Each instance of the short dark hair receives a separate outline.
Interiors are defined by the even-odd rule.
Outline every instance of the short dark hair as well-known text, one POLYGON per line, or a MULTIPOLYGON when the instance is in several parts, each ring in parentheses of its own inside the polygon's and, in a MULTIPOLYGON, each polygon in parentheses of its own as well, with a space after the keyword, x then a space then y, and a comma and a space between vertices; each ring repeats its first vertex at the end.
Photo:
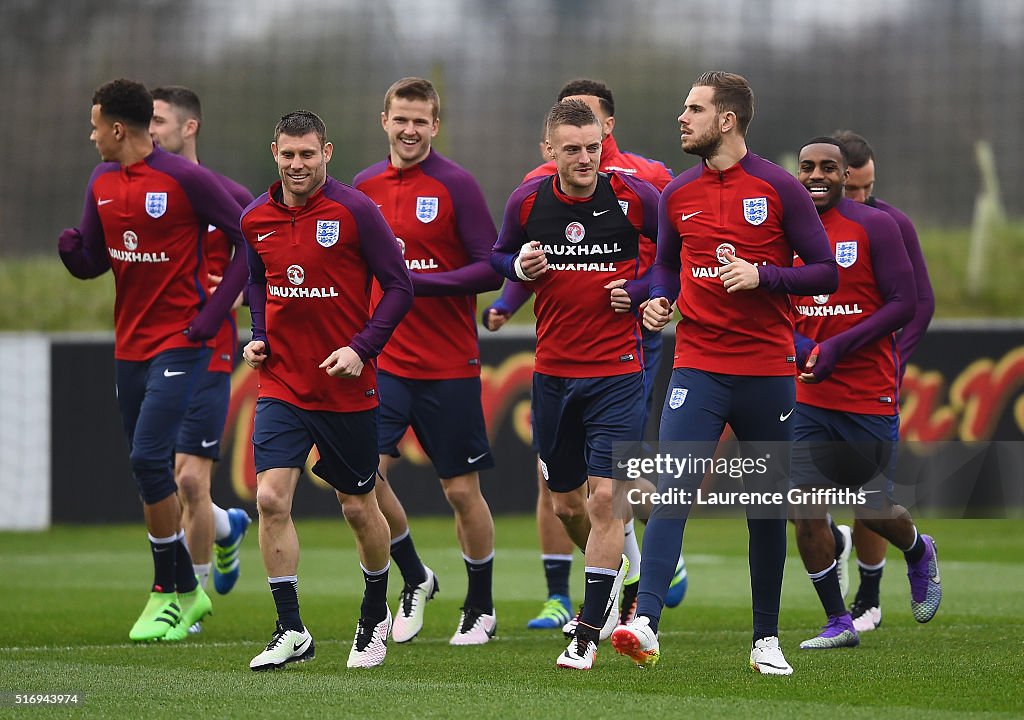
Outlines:
POLYGON ((579 96, 593 96, 598 98, 600 107, 610 117, 614 116, 614 101, 612 92, 608 86, 601 82, 589 79, 582 78, 570 81, 563 86, 558 95, 557 101, 563 101, 566 97, 579 96))
POLYGON ((800 148, 800 152, 807 146, 815 144, 827 144, 835 146, 839 149, 842 160, 842 164, 844 168, 850 166, 850 156, 844 144, 835 138, 827 136, 817 136, 803 143, 800 148))
POLYGON ((313 112, 305 110, 299 110, 284 114, 277 123, 274 130, 274 142, 283 134, 293 137, 301 137, 310 133, 316 134, 323 148, 326 142, 326 126, 322 119, 313 112))
POLYGON ((723 71, 709 71, 701 74, 693 84, 693 87, 705 86, 713 88, 713 101, 718 113, 730 111, 736 115, 740 135, 745 135, 754 113, 754 95, 748 82, 743 76, 723 71))
POLYGON ((874 160, 874 153, 872 148, 864 137, 850 130, 836 130, 831 136, 838 141, 844 146, 849 158, 849 167, 856 169, 863 167, 870 160, 874 160))
POLYGON ((154 101, 159 100, 182 110, 189 117, 195 119, 201 126, 202 118, 201 104, 197 94, 187 87, 175 85, 155 87, 151 92, 154 101))
POLYGON ((386 93, 385 97, 384 110, 385 116, 389 111, 393 98, 425 101, 431 103, 433 110, 433 119, 438 119, 440 112, 440 97, 430 80, 418 77, 405 77, 393 83, 386 93))
POLYGON ((600 122, 590 107, 582 101, 576 99, 559 101, 551 108, 546 119, 546 129, 549 134, 557 127, 563 125, 571 125, 577 127, 584 127, 588 125, 596 125, 600 126, 600 122))
POLYGON ((99 106, 102 114, 109 119, 122 122, 137 129, 148 129, 153 113, 153 97, 143 84, 123 78, 105 83, 95 90, 91 104, 99 106))

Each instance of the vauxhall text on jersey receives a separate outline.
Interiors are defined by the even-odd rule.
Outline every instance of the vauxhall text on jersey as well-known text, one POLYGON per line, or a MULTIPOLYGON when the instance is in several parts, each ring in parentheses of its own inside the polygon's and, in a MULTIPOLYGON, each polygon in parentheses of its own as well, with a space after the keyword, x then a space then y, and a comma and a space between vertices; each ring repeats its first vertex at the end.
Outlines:
POLYGON ((656 234, 657 191, 648 183, 621 174, 599 175, 596 190, 590 198, 578 199, 564 195, 557 185, 557 176, 540 177, 524 182, 509 199, 502 228, 492 261, 508 278, 516 277, 512 265, 523 243, 537 240, 544 250, 549 264, 548 271, 529 284, 536 294, 537 339, 536 372, 562 377, 604 377, 635 372, 642 369, 639 323, 634 313, 613 313, 605 284, 615 280, 636 281, 639 275, 638 242, 651 243, 656 234))
POLYGON ((722 172, 701 164, 678 176, 663 192, 659 212, 658 254, 650 295, 676 301, 682 317, 677 326, 674 366, 727 374, 767 376, 793 376, 795 365, 792 320, 787 292, 818 293, 835 286, 835 267, 821 222, 806 189, 783 169, 749 152, 739 162, 722 172), (727 293, 719 276, 720 268, 727 264, 726 252, 757 266, 761 284, 755 290, 727 293), (815 268, 792 268, 794 252, 815 268))
MULTIPOLYGON (((476 293, 497 288, 500 282, 487 261, 497 233, 478 184, 468 172, 433 149, 424 160, 411 167, 399 169, 386 159, 357 174, 353 184, 373 200, 396 236, 411 276, 415 293, 413 305, 378 358, 379 370, 412 379, 448 379, 476 377, 480 374, 479 350, 475 317, 476 293)), ((375 304, 381 297, 380 287, 375 285, 373 297, 375 304)))
MULTIPOLYGON (((115 319, 115 357, 119 360, 144 361, 167 349, 196 346, 184 333, 198 313, 207 305, 208 263, 205 252, 207 228, 210 224, 225 232, 238 257, 239 271, 236 279, 228 280, 228 292, 235 295, 244 276, 244 247, 236 218, 241 205, 223 188, 215 173, 155 147, 152 153, 138 163, 125 167, 113 162, 101 163, 94 171, 88 185, 81 227, 87 255, 103 240, 105 258, 92 256, 93 275, 112 268, 116 284, 115 319)), ((224 312, 232 303, 225 299, 224 312)), ((220 274, 228 275, 222 266, 220 274)))
POLYGON ((303 206, 289 207, 282 203, 280 181, 246 208, 241 221, 248 248, 253 338, 267 342, 268 356, 260 369, 260 397, 279 399, 309 411, 357 412, 377 407, 376 374, 372 363, 411 302, 411 284, 393 235, 367 196, 331 177, 303 206), (366 364, 360 376, 352 378, 329 378, 318 366, 334 349, 349 345, 366 364), (375 277, 384 289, 385 298, 370 315, 371 280, 375 277))
POLYGON ((819 344, 830 341, 838 358, 831 376, 815 384, 797 383, 797 402, 843 412, 879 415, 898 414, 899 359, 894 332, 902 323, 893 323, 892 316, 900 306, 913 306, 916 294, 913 271, 897 224, 883 212, 845 198, 821 216, 839 267, 840 282, 836 292, 823 295, 793 297, 797 333, 819 344))

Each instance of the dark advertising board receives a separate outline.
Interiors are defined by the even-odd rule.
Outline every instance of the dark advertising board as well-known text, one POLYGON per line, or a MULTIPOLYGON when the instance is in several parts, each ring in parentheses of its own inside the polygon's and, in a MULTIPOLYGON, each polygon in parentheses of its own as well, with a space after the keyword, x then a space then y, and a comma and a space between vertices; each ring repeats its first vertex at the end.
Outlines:
MULTIPOLYGON (((1024 439, 1024 331, 1017 325, 976 325, 933 327, 920 344, 903 383, 901 434, 907 447, 997 441, 1019 447, 1024 439)), ((95 523, 139 520, 142 512, 132 479, 114 393, 113 343, 60 340, 52 344, 52 521, 95 523)), ((484 493, 494 513, 531 513, 536 499, 535 459, 530 446, 529 398, 533 355, 533 335, 523 332, 481 336, 483 407, 497 467, 482 474, 484 493)), ((234 373, 231 406, 213 486, 213 499, 220 505, 254 508, 256 482, 250 441, 256 392, 256 373, 242 364, 234 373)), ((433 469, 411 432, 400 445, 402 457, 391 472, 392 481, 409 514, 445 514, 450 512, 433 469)), ((294 506, 295 516, 330 516, 339 512, 333 491, 307 470, 300 479, 294 506)), ((665 352, 655 396, 655 414, 659 413, 670 368, 671 352, 665 352)), ((918 450, 913 450, 916 472, 942 472, 918 450)), ((996 489, 977 502, 1003 502, 996 489)), ((1024 475, 1019 467, 1012 469, 1018 479, 1024 475)), ((647 434, 656 432, 656 417, 647 434)))

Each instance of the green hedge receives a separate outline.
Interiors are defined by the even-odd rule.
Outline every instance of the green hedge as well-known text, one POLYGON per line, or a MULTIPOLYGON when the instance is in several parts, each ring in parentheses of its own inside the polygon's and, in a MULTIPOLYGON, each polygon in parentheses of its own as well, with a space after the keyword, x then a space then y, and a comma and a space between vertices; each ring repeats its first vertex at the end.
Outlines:
MULTIPOLYGON (((51 257, 44 256, 0 260, 0 331, 91 331, 112 329, 113 283, 110 273, 92 280, 82 282, 70 276, 55 255, 51 257)), ((922 229, 921 238, 937 300, 936 318, 993 317, 1020 317, 1024 312, 1024 230, 1024 224, 1015 223, 994 234, 987 260, 987 280, 977 297, 969 297, 966 288, 966 270, 969 247, 969 229, 922 229)), ((533 324, 532 313, 527 305, 512 320, 517 323, 533 324)), ((497 292, 481 295, 478 305, 482 309, 497 296, 497 292)), ((244 312, 239 321, 240 327, 246 327, 248 319, 244 312)))

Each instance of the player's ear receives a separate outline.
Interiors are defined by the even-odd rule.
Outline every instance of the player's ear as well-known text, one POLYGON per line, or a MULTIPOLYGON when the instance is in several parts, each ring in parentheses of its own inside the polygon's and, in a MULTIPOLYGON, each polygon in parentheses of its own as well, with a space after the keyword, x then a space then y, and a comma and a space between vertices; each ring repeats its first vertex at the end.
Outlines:
POLYGON ((333 144, 330 142, 326 142, 323 149, 324 157, 326 162, 330 162, 333 152, 333 144))

